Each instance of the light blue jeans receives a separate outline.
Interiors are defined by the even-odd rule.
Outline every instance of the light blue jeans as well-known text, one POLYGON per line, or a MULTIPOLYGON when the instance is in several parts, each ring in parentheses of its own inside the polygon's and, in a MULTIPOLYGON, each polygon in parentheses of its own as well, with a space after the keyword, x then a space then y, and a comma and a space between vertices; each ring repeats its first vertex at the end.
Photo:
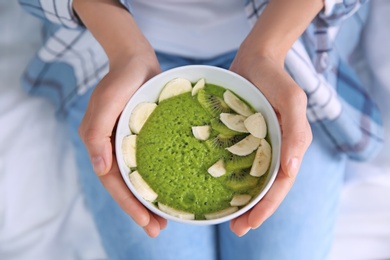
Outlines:
MULTIPOLYGON (((229 223, 211 226, 193 226, 170 222, 157 238, 149 238, 139 226, 134 223, 132 219, 121 210, 101 184, 92 169, 87 151, 79 137, 77 130, 85 111, 92 89, 86 95, 80 96, 67 113, 67 119, 70 133, 76 149, 77 163, 79 168, 81 184, 88 204, 102 238, 103 244, 110 259, 159 259, 217 260, 241 259, 290 260, 320 260, 325 259, 332 243, 333 229, 337 214, 338 200, 343 182, 345 157, 332 150, 313 126, 314 139, 305 156, 299 173, 293 188, 275 213, 259 228, 251 231, 241 238, 237 237, 229 228, 229 223)), ((235 51, 209 60, 196 60, 177 57, 158 53, 158 57, 163 70, 187 64, 206 64, 228 68, 234 57, 235 51)))

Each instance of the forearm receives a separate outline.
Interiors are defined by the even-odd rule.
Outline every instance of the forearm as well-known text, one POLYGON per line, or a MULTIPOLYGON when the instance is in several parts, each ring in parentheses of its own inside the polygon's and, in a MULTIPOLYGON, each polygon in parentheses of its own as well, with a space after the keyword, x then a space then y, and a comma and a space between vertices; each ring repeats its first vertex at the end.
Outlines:
POLYGON ((85 25, 102 46, 111 62, 119 58, 128 57, 135 54, 139 54, 146 51, 151 51, 150 45, 139 29, 132 16, 118 1, 112 0, 74 0, 73 7, 76 12, 85 25))
POLYGON ((253 28, 251 32, 243 43, 241 48, 252 50, 258 56, 263 56, 271 58, 275 60, 280 64, 283 65, 284 59, 288 51, 296 40, 298 39, 316 15, 320 12, 324 5, 324 0, 270 0, 270 1, 253 28))

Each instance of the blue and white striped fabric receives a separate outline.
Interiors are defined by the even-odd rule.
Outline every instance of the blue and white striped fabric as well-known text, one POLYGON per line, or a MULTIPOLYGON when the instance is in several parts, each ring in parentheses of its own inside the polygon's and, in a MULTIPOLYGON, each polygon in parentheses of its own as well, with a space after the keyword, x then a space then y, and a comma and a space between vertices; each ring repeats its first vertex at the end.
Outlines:
MULTIPOLYGON (((286 58, 286 69, 306 93, 308 97, 307 117, 311 123, 319 125, 328 139, 335 149, 346 154, 351 158, 357 160, 364 160, 372 158, 379 150, 383 141, 383 130, 380 115, 377 107, 373 102, 346 60, 342 59, 333 49, 334 43, 339 27, 344 20, 353 15, 367 1, 361 0, 325 0, 325 8, 315 19, 302 36, 292 47, 286 58)), ((95 86, 108 71, 108 61, 103 49, 88 31, 84 27, 72 9, 72 0, 19 0, 20 4, 32 14, 42 18, 45 22, 46 41, 26 70, 22 82, 25 89, 33 94, 48 96, 54 101, 60 114, 64 113, 74 100, 77 95, 81 95, 90 88, 95 86)), ((249 22, 253 25, 268 3, 266 0, 245 0, 245 9, 249 22)), ((130 0, 121 0, 122 4, 130 10, 130 0)))
POLYGON ((44 32, 45 40, 44 44, 32 60, 24 74, 22 80, 23 87, 30 93, 34 95, 42 95, 51 99, 56 106, 59 115, 62 115, 72 103, 77 95, 81 95, 89 89, 97 84, 108 71, 108 60, 104 51, 100 45, 83 25, 74 12, 72 8, 72 1, 54 0, 21 0, 19 4, 32 14, 37 16, 44 21, 44 32))

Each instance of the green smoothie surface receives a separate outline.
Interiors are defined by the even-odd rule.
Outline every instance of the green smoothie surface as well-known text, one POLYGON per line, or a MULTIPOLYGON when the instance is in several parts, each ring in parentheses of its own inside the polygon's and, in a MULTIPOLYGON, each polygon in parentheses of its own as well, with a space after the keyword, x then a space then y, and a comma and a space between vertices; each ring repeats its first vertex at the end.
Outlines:
MULTIPOLYGON (((213 146, 213 139, 217 137, 219 133, 212 130, 208 141, 197 140, 191 130, 191 126, 211 125, 211 121, 215 120, 215 116, 206 111, 199 102, 196 97, 187 92, 162 101, 148 118, 138 135, 136 143, 136 152, 137 170, 143 178, 158 195, 157 201, 173 208, 195 214, 195 219, 204 219, 204 214, 221 210, 230 207, 230 202, 234 194, 250 194, 253 198, 261 190, 268 174, 256 179, 256 185, 248 189, 233 190, 226 183, 235 178, 231 173, 237 171, 236 167, 233 163, 230 167, 228 162, 237 159, 223 147, 213 146), (222 157, 226 163, 227 173, 223 176, 216 178, 208 173, 207 169, 222 157)), ((225 89, 216 85, 206 84, 205 90, 221 97, 225 89)), ((244 134, 236 136, 237 140, 244 138, 244 134)), ((247 171, 250 167, 245 166, 241 171, 247 171)), ((246 158, 253 161, 254 154, 246 158)))

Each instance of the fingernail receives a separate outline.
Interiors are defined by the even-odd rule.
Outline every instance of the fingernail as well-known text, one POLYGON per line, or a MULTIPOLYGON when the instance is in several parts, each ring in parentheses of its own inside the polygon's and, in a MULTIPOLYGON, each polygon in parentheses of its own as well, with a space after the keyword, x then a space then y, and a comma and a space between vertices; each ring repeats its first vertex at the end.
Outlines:
POLYGON ((98 176, 103 175, 105 168, 105 164, 103 158, 100 156, 96 156, 91 158, 93 168, 95 172, 98 176))
POLYGON ((245 235, 250 231, 248 230, 251 230, 250 226, 249 228, 248 228, 240 234, 237 236, 242 237, 245 235))
POLYGON ((288 164, 288 175, 291 177, 295 177, 297 174, 299 166, 299 162, 298 158, 295 157, 291 159, 290 160, 288 164))
POLYGON ((260 227, 263 223, 263 220, 261 223, 255 226, 251 226, 251 229, 254 230, 260 227))

